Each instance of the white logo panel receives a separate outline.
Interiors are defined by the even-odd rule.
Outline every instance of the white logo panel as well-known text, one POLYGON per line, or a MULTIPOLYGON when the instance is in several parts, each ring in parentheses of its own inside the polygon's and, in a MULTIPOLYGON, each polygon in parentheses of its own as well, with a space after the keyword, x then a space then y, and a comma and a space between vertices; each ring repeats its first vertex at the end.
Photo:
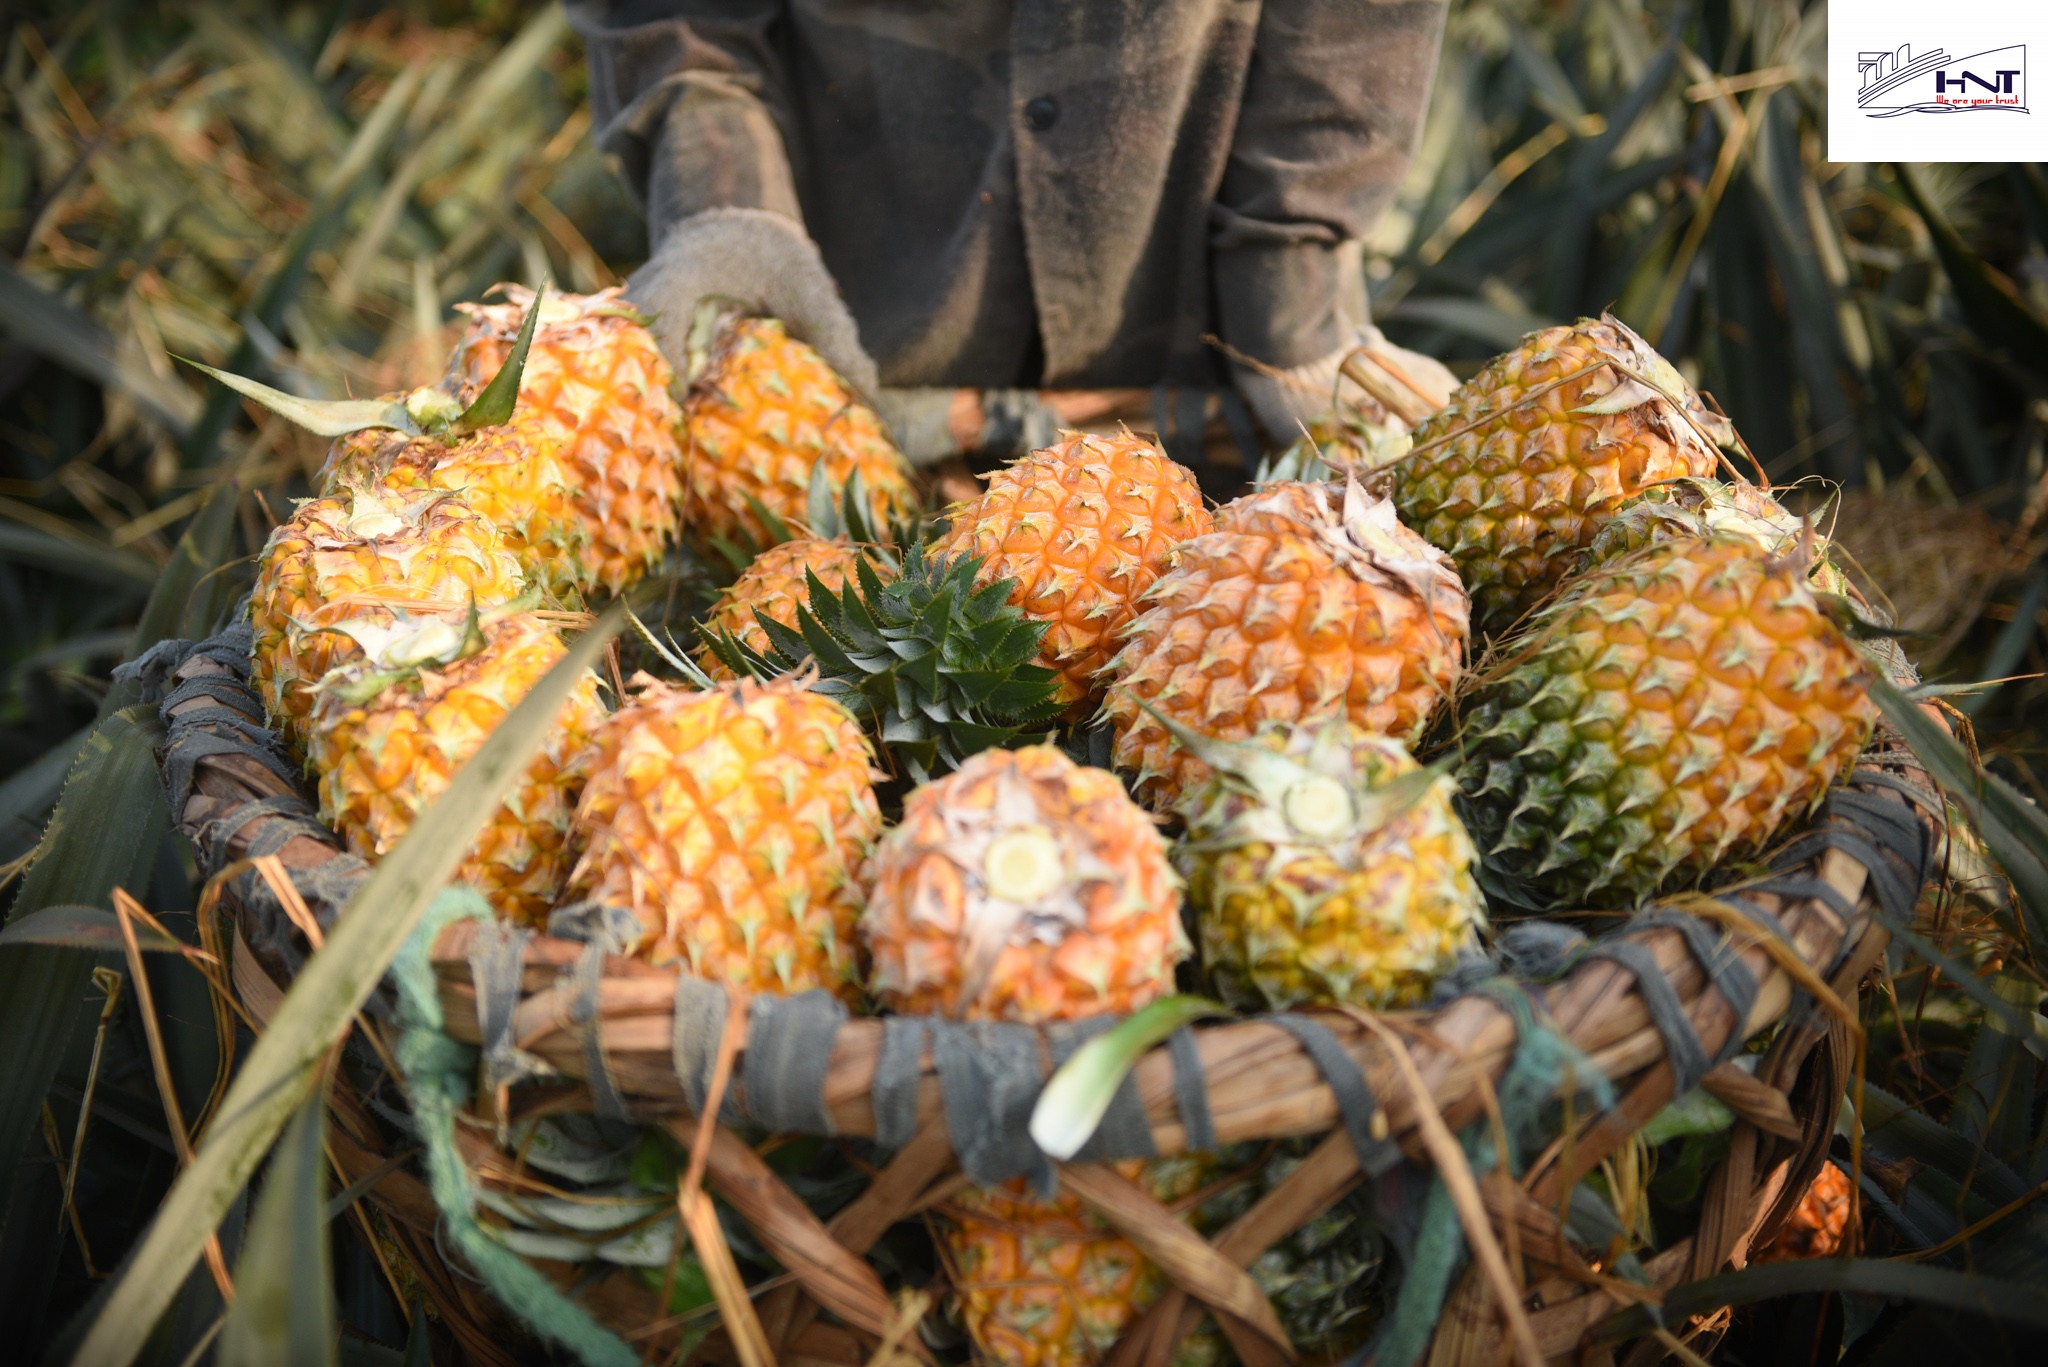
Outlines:
POLYGON ((2048 161, 2048 110, 2029 103, 2029 53, 2048 61, 2048 3, 2007 0, 1951 0, 1937 7, 1905 0, 1833 0, 1829 13, 1829 160, 1945 162, 2048 161))

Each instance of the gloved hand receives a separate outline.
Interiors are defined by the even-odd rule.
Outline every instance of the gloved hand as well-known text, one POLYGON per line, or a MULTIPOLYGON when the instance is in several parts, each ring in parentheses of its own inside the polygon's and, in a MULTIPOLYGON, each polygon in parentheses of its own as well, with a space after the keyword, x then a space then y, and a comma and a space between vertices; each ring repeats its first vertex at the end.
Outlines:
POLYGON ((1394 421, 1410 427, 1444 405, 1458 381, 1435 359, 1390 343, 1375 325, 1359 325, 1353 341, 1314 361, 1283 371, 1234 361, 1232 368, 1237 388, 1270 437, 1286 444, 1298 439, 1307 427, 1330 415, 1338 402, 1375 424, 1394 421), (1375 381, 1371 391, 1340 372, 1347 358, 1362 349, 1367 368, 1356 367, 1375 381))
POLYGON ((679 367, 698 302, 707 296, 727 297, 782 321, 793 335, 815 348, 854 389, 871 398, 880 388, 875 364, 860 344, 857 328, 815 246, 798 222, 771 210, 723 207, 700 211, 658 233, 653 257, 627 280, 627 298, 639 309, 654 316, 652 329, 665 354, 679 367))
POLYGON ((927 467, 956 455, 978 450, 1019 455, 1054 443, 1064 423, 1034 389, 981 390, 945 388, 882 389, 875 404, 907 459, 915 466, 927 467))

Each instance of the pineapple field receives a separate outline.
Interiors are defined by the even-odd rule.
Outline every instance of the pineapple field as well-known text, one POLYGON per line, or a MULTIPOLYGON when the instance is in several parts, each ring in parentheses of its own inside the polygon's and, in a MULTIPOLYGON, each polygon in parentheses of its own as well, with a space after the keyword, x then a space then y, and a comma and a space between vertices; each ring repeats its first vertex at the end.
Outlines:
POLYGON ((885 402, 747 299, 657 320, 626 283, 648 252, 639 212, 593 142, 584 55, 558 7, 526 2, 106 4, 21 9, 0 79, 0 1324, 24 1363, 1276 1367, 2019 1362, 2048 1342, 2048 960, 2048 768, 2048 183, 2038 166, 1827 163, 1820 0, 1454 0, 1418 155, 1364 256, 1381 345, 1351 353, 1322 418, 1267 441, 1224 392, 1053 395, 1067 428, 1042 445, 912 465, 885 402))

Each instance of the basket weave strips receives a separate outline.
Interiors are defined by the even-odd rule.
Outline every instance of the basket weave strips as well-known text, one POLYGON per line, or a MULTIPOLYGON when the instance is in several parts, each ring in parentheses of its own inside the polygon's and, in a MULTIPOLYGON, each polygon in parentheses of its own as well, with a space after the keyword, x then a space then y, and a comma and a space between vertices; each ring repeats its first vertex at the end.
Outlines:
MULTIPOLYGON (((1479 1184, 1489 1219, 1518 1256, 1528 1322, 1544 1357, 1573 1355, 1592 1327, 1634 1298, 1715 1273, 1776 1230, 1823 1160, 1852 1055, 1846 1009, 1945 850, 1944 806, 1909 750, 1882 728, 1851 776, 1754 882, 1660 905, 1654 917, 1603 936, 1560 977, 1512 987, 1613 1085, 1618 1103, 1553 1141, 1516 1181, 1497 1175, 1479 1184), (1728 1156, 1709 1178, 1699 1229, 1646 1262, 1653 1289, 1635 1292, 1589 1270, 1560 1230, 1559 1201, 1673 1098, 1680 1071, 1697 1079, 1738 1116, 1728 1156), (1790 1014, 1753 1074, 1717 1061, 1790 1014), (1728 998, 1750 996, 1742 1020, 1728 998)), ((1128 1085, 1120 1149, 1098 1142, 1089 1159, 1169 1154, 1216 1143, 1324 1135, 1303 1164, 1229 1227, 1207 1240, 1101 1161, 1060 1164, 1056 1179, 1160 1265, 1173 1286, 1117 1344, 1107 1367, 1159 1367, 1206 1307, 1248 1367, 1277 1367, 1296 1358, 1246 1266, 1365 1179, 1361 1161, 1432 1160, 1423 1121, 1438 1118, 1454 1130, 1483 1117, 1518 1043, 1515 1019, 1496 994, 1472 993, 1433 1010, 1366 1019, 1339 1011, 1314 1014, 1327 1057, 1318 1062, 1301 1027, 1257 1019, 1198 1028, 1143 1058, 1128 1085), (1394 1040, 1423 1082, 1411 1087, 1394 1040)), ((265 1016, 310 950, 292 912, 330 922, 365 871, 314 818, 246 683, 248 636, 243 628, 201 644, 169 643, 139 664, 163 704, 169 738, 163 762, 176 816, 236 919, 235 985, 254 1015, 265 1016), (252 859, 270 855, 304 908, 286 909, 252 859)), ((912 1133, 865 1191, 828 1222, 819 1220, 725 1123, 709 1139, 705 1179, 792 1276, 756 1301, 767 1342, 780 1361, 865 1364, 899 1312, 863 1255, 893 1222, 940 1205, 968 1184, 947 1129, 942 1081, 929 1049, 917 1060, 912 1133)), ((677 973, 539 935, 519 946, 510 1039, 560 1074, 549 1086, 510 1088, 498 1118, 617 1107, 692 1140, 698 1131, 676 1063, 677 973)), ((472 1362, 507 1363, 503 1317, 475 1283, 443 1269, 435 1247, 436 1212, 423 1183, 387 1157, 396 1143, 357 1097, 337 1089, 335 1155, 352 1182, 370 1177, 370 1196, 472 1362)), ((816 1130, 872 1137, 886 1022, 851 1018, 832 1029, 816 1130)), ((1501 1362, 1508 1347, 1488 1282, 1474 1269, 1454 1288, 1429 1351, 1432 1367, 1501 1362)), ((431 949, 449 1034, 485 1045, 470 957, 498 929, 467 921, 444 930, 431 949)), ((639 1283, 616 1275, 579 1288, 584 1306, 641 1348, 673 1343, 678 1329, 639 1283)), ((481 1126, 463 1136, 467 1159, 485 1181, 516 1174, 481 1126)), ((724 1119, 748 1121, 743 1055, 724 1119)), ((723 1331, 698 1347, 695 1360, 734 1359, 723 1331)), ((899 1351, 924 1353, 912 1334, 899 1351)))

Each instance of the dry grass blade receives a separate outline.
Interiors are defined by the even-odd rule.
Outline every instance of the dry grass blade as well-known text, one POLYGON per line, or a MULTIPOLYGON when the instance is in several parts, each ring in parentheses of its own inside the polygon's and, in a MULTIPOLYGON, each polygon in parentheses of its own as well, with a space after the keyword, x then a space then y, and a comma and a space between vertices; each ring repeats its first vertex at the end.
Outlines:
POLYGON ((686 1200, 679 1192, 679 1216, 695 1250, 718 1305, 721 1318, 741 1367, 774 1367, 775 1359, 712 1204, 699 1191, 686 1200))
POLYGON ((74 1198, 80 1158, 83 1151, 109 1028, 114 1018, 124 983, 122 976, 117 970, 104 966, 93 969, 93 982, 102 992, 104 1001, 97 1026, 69 1154, 58 1156, 63 1165, 62 1200, 69 1224, 78 1242, 82 1261, 89 1276, 97 1277, 82 1221, 75 1207, 74 1198))
POLYGON ((273 854, 254 857, 249 863, 263 879, 291 921, 305 936, 312 949, 316 951, 324 946, 325 936, 317 920, 292 883, 281 859, 273 854))
POLYGON ((1544 1367, 1544 1356, 1520 1299, 1519 1288, 1487 1218, 1483 1197, 1462 1149, 1450 1131, 1404 1041, 1395 1032, 1367 1012, 1349 1012, 1380 1039, 1413 1097, 1418 1131, 1457 1210, 1474 1255, 1492 1286, 1499 1311, 1506 1320, 1517 1357, 1524 1367, 1544 1367))
POLYGON ((899 1301, 899 1311, 888 1327, 868 1362, 867 1367, 906 1367, 918 1360, 899 1351, 899 1346, 917 1327, 933 1304, 932 1296, 924 1290, 913 1289, 905 1291, 899 1301))
POLYGON ((1296 1354, 1269 1301, 1243 1269, 1230 1262, 1152 1196, 1108 1167, 1087 1163, 1063 1165, 1060 1170, 1060 1184, 1081 1198, 1095 1214, 1124 1236, 1181 1287, 1218 1311, 1219 1324, 1247 1367, 1296 1360, 1296 1354))
MULTIPOLYGON (((134 927, 135 919, 146 919, 148 915, 124 889, 115 889, 112 898, 126 947, 130 971, 144 1027, 154 1076, 167 1127, 177 1151, 181 1169, 190 1167, 194 1158, 192 1143, 177 1097, 151 987, 134 927)), ((204 1247, 204 1258, 224 1303, 232 1305, 234 1292, 217 1233, 209 1232, 204 1247)))
POLYGON ((1765 1132, 1783 1138, 1796 1140, 1802 1137, 1803 1132, 1784 1094, 1731 1063, 1724 1063, 1711 1070, 1702 1080, 1703 1089, 1730 1108, 1742 1120, 1765 1132))

